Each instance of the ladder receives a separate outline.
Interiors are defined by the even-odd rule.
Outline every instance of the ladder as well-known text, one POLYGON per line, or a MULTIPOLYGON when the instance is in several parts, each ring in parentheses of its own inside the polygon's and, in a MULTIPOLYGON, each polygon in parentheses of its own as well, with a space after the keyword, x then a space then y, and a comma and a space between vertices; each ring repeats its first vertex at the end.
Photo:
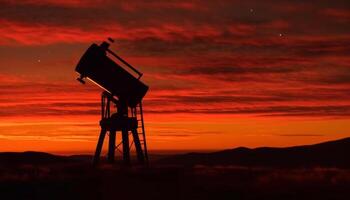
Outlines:
POLYGON ((144 123, 143 111, 142 106, 142 102, 140 102, 136 107, 131 109, 131 117, 135 117, 137 121, 137 127, 136 131, 139 137, 139 140, 143 149, 144 157, 147 165, 148 163, 148 154, 146 141, 146 137, 144 123))

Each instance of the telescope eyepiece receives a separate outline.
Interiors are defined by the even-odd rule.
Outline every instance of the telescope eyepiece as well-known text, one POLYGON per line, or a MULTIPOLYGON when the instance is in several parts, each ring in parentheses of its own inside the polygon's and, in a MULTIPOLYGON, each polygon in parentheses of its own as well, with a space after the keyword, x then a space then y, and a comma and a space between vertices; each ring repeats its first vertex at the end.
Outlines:
POLYGON ((114 43, 114 40, 112 38, 108 37, 107 39, 108 41, 109 42, 103 41, 100 45, 100 46, 104 51, 108 51, 108 49, 110 45, 108 42, 112 43, 114 43))
POLYGON ((113 39, 110 37, 107 38, 109 42, 114 43, 114 39, 113 39))
POLYGON ((81 84, 85 84, 86 83, 82 76, 79 77, 75 80, 78 80, 81 84))

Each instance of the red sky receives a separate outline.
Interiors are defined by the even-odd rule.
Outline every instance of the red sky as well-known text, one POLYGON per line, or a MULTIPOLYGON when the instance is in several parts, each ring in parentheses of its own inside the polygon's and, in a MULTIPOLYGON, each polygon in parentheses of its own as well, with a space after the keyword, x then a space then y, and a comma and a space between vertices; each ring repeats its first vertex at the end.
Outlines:
POLYGON ((61 1, 57 0, 24 0, 20 1, 0 0, 0 151, 19 151, 30 150, 73 153, 78 152, 93 152, 98 134, 100 89, 91 83, 84 86, 77 83, 74 68, 80 57, 91 43, 98 43, 110 36, 116 40, 112 47, 117 53, 144 73, 143 81, 151 87, 144 101, 145 117, 149 148, 153 150, 175 149, 180 150, 221 149, 242 146, 254 147, 261 146, 286 146, 313 143, 350 136, 350 4, 349 0, 281 1, 265 0, 181 1, 177 0, 161 1, 142 1, 84 0, 61 1))

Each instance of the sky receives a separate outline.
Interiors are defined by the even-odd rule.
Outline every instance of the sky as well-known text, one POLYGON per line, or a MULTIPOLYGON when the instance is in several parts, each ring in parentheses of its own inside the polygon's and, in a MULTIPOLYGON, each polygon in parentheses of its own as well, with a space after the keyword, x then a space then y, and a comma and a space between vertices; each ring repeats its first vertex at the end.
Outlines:
POLYGON ((350 0, 318 0, 312 1, 288 0, 223 0, 219 1, 203 0, 184 1, 176 0, 150 0, 146 1, 136 0, 121 1, 109 0, 20 0, 0 0, 0 151, 25 151, 29 150, 71 154, 79 152, 93 153, 99 132, 101 89, 90 82, 85 85, 79 84, 74 68, 85 50, 93 43, 99 44, 108 37, 115 39, 111 49, 145 74, 141 80, 150 87, 143 103, 148 146, 151 151, 164 150, 194 151, 227 149, 242 146, 251 147, 270 146, 281 147, 321 142, 350 136, 350 0))

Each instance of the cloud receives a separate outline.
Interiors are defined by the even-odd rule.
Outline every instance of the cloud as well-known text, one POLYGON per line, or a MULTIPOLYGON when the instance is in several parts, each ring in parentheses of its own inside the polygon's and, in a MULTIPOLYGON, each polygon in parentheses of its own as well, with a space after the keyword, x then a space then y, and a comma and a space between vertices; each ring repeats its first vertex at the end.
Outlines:
MULTIPOLYGON (((299 85, 299 88, 283 86, 286 88, 281 89, 282 86, 272 87, 265 83, 255 86, 248 84, 249 87, 218 87, 214 84, 209 84, 196 88, 170 88, 159 90, 150 91, 146 96, 144 102, 146 113, 154 114, 181 113, 196 114, 194 113, 212 114, 250 115, 259 116, 276 116, 331 117, 344 117, 349 116, 350 110, 348 104, 350 97, 347 86, 329 87, 329 84, 321 86, 311 86, 299 85)), ((30 116, 98 116, 100 112, 100 89, 93 85, 80 86, 79 84, 37 82, 9 76, 2 75, 4 81, 2 86, 0 86, 0 115, 3 119, 7 117, 30 116), (9 98, 9 94, 15 95, 15 98, 9 98)), ((262 72, 252 71, 258 75, 262 72)), ((317 84, 321 81, 318 79, 317 84)))
MULTIPOLYGON (((74 147, 88 143, 92 149, 99 133, 100 105, 100 88, 89 82, 84 87, 75 81, 74 67, 90 43, 98 43, 110 36, 117 41, 110 47, 144 74, 141 80, 151 87, 143 102, 149 140, 151 148, 191 148, 196 144, 199 149, 204 147, 231 148, 233 140, 256 146, 268 141, 270 136, 274 145, 286 144, 282 137, 304 137, 289 140, 294 141, 322 139, 323 134, 335 138, 347 131, 346 123, 350 116, 350 73, 349 44, 350 38, 349 14, 350 6, 348 0, 329 1, 325 0, 308 1, 272 0, 224 0, 220 1, 204 0, 183 1, 179 0, 133 0, 125 1, 103 0, 41 0, 0 0, 0 93, 0 137, 3 148, 29 148, 22 141, 27 140, 27 145, 35 145, 33 141, 41 141, 48 145, 56 141, 74 142, 74 147), (264 138, 255 140, 247 139, 251 135, 264 138), (323 129, 325 123, 330 130, 323 129), (177 146, 169 146, 169 141, 177 146)), ((59 142, 59 148, 73 148, 59 142)))
POLYGON ((281 134, 277 136, 288 137, 321 137, 326 135, 318 134, 281 134))
POLYGON ((350 20, 350 15, 349 10, 345 9, 339 9, 331 8, 327 8, 329 9, 325 9, 321 11, 321 14, 326 15, 328 17, 333 17, 339 20, 339 21, 346 22, 350 20))
POLYGON ((148 113, 162 114, 181 113, 206 114, 230 114, 243 115, 241 114, 250 115, 260 116, 279 117, 288 117, 286 116, 293 117, 291 116, 298 117, 350 117, 350 105, 341 105, 339 106, 281 106, 259 107, 244 107, 221 109, 223 108, 218 108, 204 109, 206 108, 198 109, 179 109, 157 110, 147 110, 148 113))
POLYGON ((192 74, 202 74, 206 75, 221 74, 233 74, 237 75, 248 74, 262 74, 287 73, 296 72, 300 70, 298 67, 290 66, 292 67, 277 67, 279 66, 273 67, 249 67, 229 66, 206 66, 204 67, 195 67, 191 68, 186 71, 182 71, 179 73, 192 74))
POLYGON ((24 0, 20 1, 10 0, 3 0, 0 2, 16 5, 47 5, 66 6, 76 6, 93 5, 97 5, 105 1, 106 0, 71 0, 67 1, 57 0, 24 0))
MULTIPOLYGON (((349 31, 348 26, 344 26, 349 8, 347 1, 336 1, 330 6, 323 0, 313 3, 297 1, 239 1, 194 1, 186 2, 174 0, 168 1, 130 1, 126 2, 104 1, 46 1, 28 0, 24 1, 3 1, 0 10, 0 21, 3 25, 0 29, 0 49, 6 56, 0 60, 1 70, 11 73, 38 74, 55 77, 65 77, 63 82, 72 79, 71 73, 77 60, 88 44, 98 42, 110 36, 116 39, 116 44, 112 46, 132 63, 141 68, 145 75, 143 79, 151 88, 145 99, 150 113, 180 112, 197 113, 216 113, 270 115, 342 115, 341 113, 325 106, 334 106, 345 105, 350 98, 346 91, 349 89, 349 31), (48 62, 44 65, 31 62, 42 55, 48 62), (56 53, 48 54, 43 49, 54 49, 56 53), (16 53, 25 54, 22 59, 16 59, 16 53)), ((4 76, 0 89, 0 106, 11 108, 11 111, 2 111, 2 116, 28 113, 35 115, 59 115, 63 113, 74 115, 83 114, 96 115, 100 89, 93 87, 78 87, 73 84, 50 84, 50 80, 45 80, 40 83, 31 78, 26 82, 4 76), (18 100, 7 100, 8 93, 17 94, 18 100), (78 100, 84 95, 84 101, 78 100)))

